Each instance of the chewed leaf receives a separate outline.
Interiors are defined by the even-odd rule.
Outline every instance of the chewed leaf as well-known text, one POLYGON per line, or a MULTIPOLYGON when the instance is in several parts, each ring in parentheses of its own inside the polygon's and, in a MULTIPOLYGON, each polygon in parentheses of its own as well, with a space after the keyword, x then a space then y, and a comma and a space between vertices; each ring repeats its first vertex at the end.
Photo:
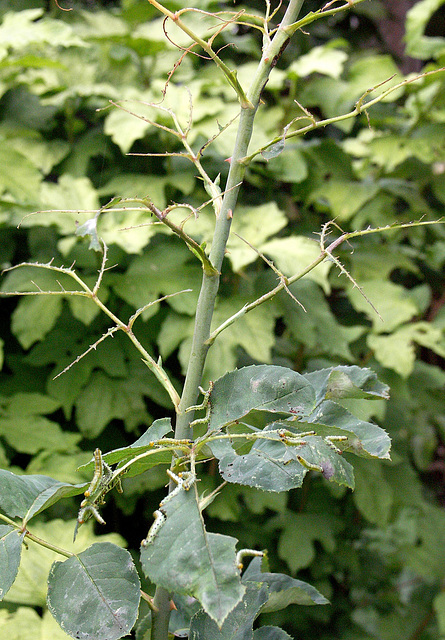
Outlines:
POLYGON ((309 415, 315 407, 315 391, 312 385, 305 377, 290 369, 284 367, 268 365, 254 365, 230 372, 216 380, 210 394, 209 401, 211 409, 209 424, 209 431, 217 430, 245 416, 254 409, 261 411, 299 416, 309 415))
MULTIPOLYGON (((341 455, 328 445, 322 436, 305 435, 298 444, 288 444, 277 436, 276 440, 257 440, 249 452, 238 455, 227 440, 212 443, 211 447, 214 454, 219 460, 219 467, 221 474, 226 481, 254 487, 266 491, 279 492, 301 487, 305 476, 309 470, 319 471, 326 479, 354 489, 353 468, 341 455)), ((270 427, 287 427, 286 423, 274 423, 270 427)))
POLYGON ((324 605, 330 603, 316 588, 307 583, 284 574, 278 573, 262 572, 261 567, 262 559, 258 557, 252 559, 249 565, 243 575, 243 583, 251 581, 263 583, 267 584, 269 591, 269 598, 260 611, 263 613, 277 611, 286 607, 290 604, 307 605, 324 605))
POLYGON ((220 626, 241 600, 245 591, 240 580, 239 572, 236 566, 235 539, 231 537, 207 532, 201 515, 195 487, 189 487, 170 494, 160 505, 155 522, 141 549, 141 561, 144 572, 151 581, 171 591, 195 597, 201 604, 205 612, 220 626))
POLYGON ((279 441, 262 443, 262 447, 254 447, 248 454, 238 455, 227 441, 221 441, 211 443, 212 452, 219 460, 219 469, 222 476, 227 482, 240 484, 267 491, 279 492, 301 487, 305 476, 308 470, 301 465, 296 459, 286 459, 286 446, 279 441))
POLYGON ((367 399, 389 399, 389 389, 387 385, 380 382, 374 372, 367 368, 361 368, 357 366, 339 366, 317 371, 303 375, 313 385, 316 390, 317 396, 317 404, 321 399, 332 400, 344 398, 367 399))
POLYGON ((90 236, 90 242, 89 249, 93 249, 95 251, 102 251, 97 231, 97 221, 98 217, 97 215, 93 218, 91 218, 81 225, 77 226, 75 234, 81 237, 90 236))
POLYGON ((378 426, 374 424, 358 419, 348 411, 334 402, 327 400, 317 407, 317 410, 307 419, 306 423, 308 426, 312 425, 315 431, 325 433, 323 427, 330 427, 330 435, 344 435, 348 436, 348 445, 346 449, 351 452, 363 457, 373 457, 385 459, 389 459, 390 455, 391 441, 386 431, 378 426))

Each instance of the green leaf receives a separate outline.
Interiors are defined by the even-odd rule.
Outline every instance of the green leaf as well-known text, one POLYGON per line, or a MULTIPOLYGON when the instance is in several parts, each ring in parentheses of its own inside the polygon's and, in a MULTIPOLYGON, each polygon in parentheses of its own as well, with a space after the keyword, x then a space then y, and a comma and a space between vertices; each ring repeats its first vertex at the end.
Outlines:
POLYGON ((262 152, 262 156, 267 160, 269 160, 278 157, 283 151, 285 147, 285 136, 283 136, 278 142, 270 146, 264 151, 262 152))
POLYGON ((26 469, 27 473, 33 475, 46 475, 62 482, 68 482, 73 484, 77 484, 87 478, 91 478, 93 472, 86 476, 79 476, 77 469, 89 459, 90 455, 87 451, 81 451, 74 453, 61 453, 49 451, 42 451, 33 457, 26 469))
POLYGON ((287 73, 291 74, 295 74, 300 77, 306 77, 313 73, 318 73, 329 76, 333 78, 338 79, 342 73, 344 65, 348 57, 347 53, 339 49, 335 48, 330 44, 311 48, 309 53, 298 57, 288 68, 287 73))
POLYGON ((7 415, 12 416, 31 416, 41 414, 49 414, 54 412, 60 407, 60 403, 52 397, 38 393, 33 393, 19 392, 8 398, 6 407, 5 407, 7 415))
MULTIPOLYGON (((299 273, 305 269, 320 256, 320 249, 319 245, 315 240, 302 236, 293 236, 285 238, 276 238, 259 246, 262 253, 271 258, 282 273, 287 276, 293 276, 299 273)), ((310 278, 319 284, 327 294, 330 292, 330 286, 328 280, 328 274, 333 264, 325 260, 304 276, 304 278, 310 278)))
POLYGON ((264 626, 254 631, 253 640, 292 640, 291 636, 290 636, 282 629, 277 627, 269 626, 264 626))
POLYGON ((365 398, 370 399, 389 398, 389 387, 385 384, 379 381, 375 372, 367 368, 361 368, 357 366, 339 366, 326 369, 320 370, 304 375, 316 390, 316 402, 318 403, 322 400, 330 400, 350 398, 359 399, 365 398))
POLYGON ((356 213, 362 209, 364 205, 377 195, 380 189, 378 185, 370 183, 351 182, 336 180, 330 180, 313 192, 310 199, 311 202, 319 202, 324 206, 328 202, 329 210, 333 218, 343 221, 349 220, 356 213))
MULTIPOLYGON (((425 164, 429 164, 433 162, 439 151, 440 139, 443 135, 443 125, 438 124, 433 126, 432 135, 428 135, 428 131, 424 128, 417 131, 411 136, 407 137, 391 135, 386 135, 380 136, 368 142, 367 147, 367 153, 373 162, 385 168, 386 171, 391 172, 398 166, 410 158, 416 158, 425 164)), ((408 198, 406 192, 397 195, 405 196, 404 199, 414 205, 416 195, 412 192, 408 198)), ((381 187, 385 186, 391 194, 391 181, 381 180, 381 187)), ((422 202, 419 197, 418 204, 422 202)))
POLYGON ((235 538, 207 532, 199 508, 195 484, 188 492, 182 489, 171 498, 167 498, 161 506, 165 521, 161 525, 153 540, 141 547, 141 561, 144 572, 151 581, 171 591, 195 597, 201 604, 204 610, 220 627, 242 598, 246 589, 241 585, 239 572, 236 566, 235 538))
POLYGON ((392 369, 405 378, 409 376, 413 371, 416 358, 416 352, 414 343, 420 344, 435 352, 442 357, 445 357, 445 344, 442 330, 435 328, 432 324, 425 322, 417 322, 403 326, 394 332, 387 335, 379 335, 369 334, 367 338, 367 342, 369 346, 374 352, 374 357, 385 367, 392 369))
POLYGON ((307 164, 304 154, 296 145, 288 143, 284 153, 280 153, 279 142, 261 153, 265 159, 274 159, 267 165, 267 172, 281 182, 295 183, 299 183, 306 179, 308 172, 307 164))
MULTIPOLYGON (((192 292, 182 294, 168 299, 168 304, 179 313, 194 315, 201 282, 201 270, 198 264, 190 262, 191 253, 186 247, 170 238, 168 241, 159 243, 141 256, 135 258, 124 275, 116 275, 109 278, 113 283, 113 287, 117 295, 134 307, 138 309, 164 295, 175 293, 181 290, 192 288, 192 292)), ((159 304, 154 304, 142 313, 142 318, 146 320, 157 312, 159 308, 159 304)))
POLYGON ((4 402, 3 414, 0 418, 0 433, 10 445, 20 452, 34 454, 43 449, 50 451, 73 451, 77 442, 82 438, 77 434, 64 432, 58 424, 40 415, 40 413, 52 413, 60 407, 60 403, 52 398, 36 393, 16 393, 4 402))
MULTIPOLYGON (((276 318, 280 312, 274 307, 262 305, 237 319, 235 323, 227 327, 212 346, 207 356, 204 372, 204 380, 214 380, 235 367, 238 360, 240 347, 257 361, 266 362, 270 361, 275 339, 274 331, 276 318)), ((179 357, 184 375, 190 358, 194 325, 193 319, 170 311, 162 325, 158 340, 162 357, 166 359, 180 344, 179 357)), ((221 300, 217 306, 213 317, 211 330, 214 330, 251 300, 246 297, 237 296, 221 300)))
POLYGON ((73 451, 76 445, 82 437, 80 434, 66 432, 62 430, 58 424, 41 416, 35 415, 20 417, 0 418, 0 434, 4 437, 8 444, 21 453, 34 454, 42 450, 53 451, 73 451))
POLYGON ((223 478, 228 482, 254 487, 261 490, 279 492, 301 487, 307 471, 296 459, 288 458, 285 445, 277 437, 277 441, 260 441, 256 442, 249 453, 238 455, 233 449, 228 441, 215 441, 210 444, 212 452, 219 460, 219 469, 223 478))
MULTIPOLYGON (((118 108, 114 108, 106 118, 104 128, 105 134, 109 135, 113 141, 120 149, 123 154, 128 153, 136 140, 142 139, 151 127, 152 129, 152 124, 143 119, 130 114, 118 108)), ((152 95, 144 96, 142 93, 138 100, 144 100, 151 101, 152 95)), ((139 114, 143 116, 140 102, 135 110, 139 114)), ((131 105, 128 109, 132 110, 131 105)))
POLYGON ((237 208, 233 223, 232 230, 241 237, 240 238, 232 233, 229 239, 227 247, 229 259, 235 272, 239 272, 245 267, 258 259, 258 254, 249 247, 243 240, 244 239, 257 248, 262 252, 261 246, 267 239, 277 233, 287 225, 287 219, 285 213, 279 209, 276 203, 272 201, 256 207, 242 207, 237 208))
POLYGON ((68 640, 70 637, 61 630, 47 611, 44 613, 43 618, 38 614, 36 610, 29 606, 23 606, 17 608, 13 613, 5 609, 0 610, 0 635, 9 640, 68 640))
POLYGON ((59 177, 58 183, 43 182, 41 186, 39 197, 42 209, 56 210, 54 213, 47 211, 28 217, 21 223, 26 227, 39 225, 46 226, 55 225, 62 235, 71 235, 75 232, 76 224, 83 225, 91 216, 92 212, 100 209, 98 195, 88 177, 73 178, 75 177, 65 174, 59 177), (64 213, 65 209, 70 213, 64 213))
POLYGON ((93 218, 91 218, 82 224, 77 226, 75 234, 81 237, 89 236, 90 240, 89 249, 96 251, 101 251, 102 249, 97 232, 97 215, 93 218))
MULTIPOLYGON (((99 195, 118 195, 124 198, 144 198, 148 196, 153 203, 162 211, 167 203, 165 193, 166 186, 171 180, 171 176, 160 176, 132 173, 127 174, 121 174, 114 177, 99 189, 99 195)), ((146 210, 144 214, 146 217, 150 214, 146 210)))
POLYGON ((117 418, 125 421, 128 426, 133 428, 149 419, 143 395, 149 390, 141 388, 142 379, 136 377, 132 380, 131 375, 124 379, 114 379, 98 371, 93 373, 88 382, 79 394, 75 404, 78 429, 88 438, 93 438, 100 434, 110 421, 117 418))
MULTIPOLYGON (((70 150, 69 144, 62 140, 57 140, 45 141, 41 135, 34 131, 30 130, 27 137, 11 137, 7 137, 8 148, 14 149, 20 153, 31 162, 45 175, 49 174, 54 166, 60 163, 70 150)), ((26 59, 22 58, 19 64, 26 64, 26 59)), ((62 66, 52 61, 48 61, 55 65, 62 66)), ((36 198, 36 194, 34 194, 33 202, 36 198)))
POLYGON ((0 508, 11 517, 21 517, 25 523, 34 516, 64 497, 73 496, 82 493, 86 485, 72 485, 68 483, 63 483, 42 475, 28 475, 18 476, 9 471, 0 469, 0 508))
POLYGON ((22 546, 25 533, 21 532, 10 526, 0 525, 0 601, 3 600, 4 596, 9 590, 16 578, 20 562, 22 546))
POLYGON ((406 548, 403 553, 402 557, 404 562, 419 575, 424 576, 434 576, 441 580, 445 577, 445 559, 442 551, 445 544, 445 515, 443 509, 432 504, 424 503, 422 507, 422 516, 419 523, 418 533, 415 546, 406 548))
POLYGON ((374 424, 361 420, 357 418, 337 403, 327 400, 318 405, 316 410, 307 420, 306 425, 312 425, 317 433, 320 427, 326 426, 330 428, 330 435, 345 435, 348 437, 347 444, 347 450, 351 451, 357 455, 364 457, 375 457, 385 459, 390 459, 389 453, 391 445, 391 441, 386 431, 374 424))
POLYGON ((280 315, 285 318, 285 322, 291 333, 291 338, 295 340, 298 344, 302 344, 313 353, 326 353, 350 362, 354 359, 348 345, 351 340, 344 327, 340 325, 332 312, 320 287, 313 281, 309 279, 302 279, 289 287, 290 291, 302 305, 304 309, 295 303, 290 296, 283 292, 279 295, 278 300, 280 315))
POLYGON ((190 627, 190 636, 196 640, 243 640, 248 638, 252 638, 253 626, 254 621, 261 609, 262 604, 267 600, 267 588, 263 585, 248 583, 243 599, 238 604, 232 611, 229 617, 220 628, 202 609, 192 619, 190 627))
POLYGON ((377 316, 367 301, 357 288, 350 288, 347 292, 348 297, 355 309, 365 313, 373 323, 373 328, 376 333, 387 333, 391 332, 401 324, 410 320, 419 313, 419 309, 415 299, 406 288, 400 285, 395 284, 389 281, 374 280, 360 281, 360 286, 363 290, 365 294, 376 307, 383 321, 377 316))
POLYGON ((62 300, 61 296, 48 296, 39 295, 26 298, 22 298, 13 313, 11 327, 14 334, 24 349, 27 349, 36 342, 41 341, 54 326, 62 310, 62 300))
POLYGON ((316 542, 320 543, 327 552, 332 554, 335 550, 337 545, 336 536, 345 525, 337 518, 327 513, 319 514, 299 514, 288 512, 284 520, 284 524, 279 538, 278 549, 279 556, 286 562, 293 573, 311 565, 316 555, 316 542))
POLYGON ((394 499, 392 489, 390 485, 386 480, 381 466, 374 461, 372 462, 358 458, 354 463, 354 470, 356 481, 356 487, 353 497, 355 503, 362 514, 368 521, 383 527, 388 524, 394 499))
MULTIPOLYGON (((380 87, 378 87, 371 97, 378 95, 401 81, 400 72, 396 64, 390 55, 372 55, 370 56, 360 57, 350 65, 348 76, 348 97, 352 100, 361 97, 364 93, 381 83, 385 83, 380 87)), ((402 88, 393 92, 387 97, 383 99, 383 102, 392 102, 399 98, 403 93, 404 89, 402 88)))
POLYGON ((427 60, 431 58, 438 58, 445 50, 445 38, 441 37, 429 37, 424 35, 427 26, 434 13, 443 5, 443 0, 422 0, 409 10, 407 14, 405 38, 406 44, 406 54, 414 58, 419 58, 423 60, 427 60))
POLYGON ((84 551, 62 562, 55 562, 52 566, 48 580, 48 608, 62 628, 74 637, 92 640, 116 640, 127 634, 133 627, 137 618, 140 596, 140 581, 129 552, 108 542, 94 544, 84 551))
POLYGON ((44 43, 55 47, 88 46, 79 36, 74 34, 71 26, 62 21, 43 17, 44 10, 39 8, 34 8, 29 10, 10 12, 5 14, 0 29, 0 41, 6 46, 20 50, 34 43, 42 44, 44 43))
MULTIPOLYGON (((227 440, 210 442, 210 446, 214 454, 219 460, 219 467, 221 474, 226 481, 254 487, 266 491, 280 492, 300 487, 309 468, 318 467, 326 479, 353 488, 354 484, 352 466, 327 444, 322 437, 314 436, 301 436, 301 444, 286 444, 277 433, 270 433, 271 440, 258 439, 248 453, 238 455, 227 440)), ((272 423, 268 428, 277 429, 289 429, 289 423, 272 423)), ((267 428, 262 432, 267 435, 267 428)), ((300 434, 295 433, 297 440, 300 434)))
MULTIPOLYGON (((172 434, 171 418, 162 418, 153 422, 152 424, 142 436, 129 446, 113 450, 103 454, 103 458, 109 465, 113 465, 117 463, 121 466, 127 462, 142 454, 149 452, 153 454, 148 456, 133 464, 126 473, 126 477, 132 477, 160 464, 167 464, 171 462, 172 452, 155 451, 154 447, 154 443, 158 443, 162 445, 162 438, 168 434, 172 434)), ((86 472, 93 472, 94 468, 94 460, 92 460, 78 468, 86 472)))
POLYGON ((0 163, 2 167, 2 172, 0 178, 0 193, 6 190, 20 203, 36 203, 38 200, 38 194, 42 177, 40 172, 26 156, 5 145, 0 150, 0 163))
POLYGON ((302 581, 280 573, 261 572, 261 558, 253 558, 243 575, 243 582, 256 582, 265 583, 268 587, 269 593, 269 597, 267 601, 261 609, 261 613, 266 613, 280 610, 291 604, 306 605, 324 605, 330 602, 312 586, 302 581))
POLYGON ((439 632, 441 635, 445 635, 445 592, 441 591, 434 599, 433 606, 438 622, 439 632))
POLYGON ((310 415, 315 405, 315 392, 313 387, 304 377, 290 369, 283 367, 264 365, 254 365, 230 372, 215 381, 210 396, 211 413, 208 427, 210 431, 215 431, 245 416, 254 409, 261 411, 285 413, 289 415, 310 415))
MULTIPOLYGON (((30 542, 26 551, 22 556, 17 578, 5 597, 5 601, 20 604, 26 604, 46 609, 47 585, 48 574, 53 563, 61 558, 60 554, 40 545, 30 542)), ((45 522, 37 520, 29 529, 33 534, 55 546, 70 551, 83 551, 86 547, 99 540, 102 542, 107 541, 121 546, 125 544, 124 538, 115 533, 104 534, 99 537, 93 534, 94 521, 90 520, 79 529, 75 544, 73 544, 73 533, 76 520, 65 520, 55 519, 45 522)), ((49 616, 55 627, 59 629, 53 618, 49 616)), ((51 640, 51 634, 47 640, 51 640)))

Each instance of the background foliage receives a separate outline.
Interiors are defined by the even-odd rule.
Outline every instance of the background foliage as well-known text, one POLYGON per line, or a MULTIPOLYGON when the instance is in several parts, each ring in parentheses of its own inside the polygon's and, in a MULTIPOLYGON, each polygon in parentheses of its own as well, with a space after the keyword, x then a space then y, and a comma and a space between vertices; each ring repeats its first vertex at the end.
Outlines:
MULTIPOLYGON (((445 635, 445 490, 445 293, 445 230, 439 225, 392 231, 363 239, 344 249, 340 257, 382 315, 383 323, 351 284, 327 262, 291 288, 306 312, 281 293, 221 334, 210 353, 206 371, 207 382, 238 366, 262 362, 281 364, 302 372, 342 363, 371 367, 391 388, 391 400, 371 402, 371 416, 357 400, 347 403, 363 419, 373 418, 390 433, 393 443, 392 462, 355 460, 356 492, 328 484, 322 477, 308 477, 302 491, 271 495, 231 484, 209 508, 212 530, 237 535, 244 547, 269 548, 272 568, 306 579, 331 600, 331 607, 295 607, 263 616, 263 622, 281 625, 294 637, 392 640, 396 638, 431 640, 445 635)), ((181 150, 170 136, 108 103, 127 99, 127 108, 143 115, 145 107, 136 101, 159 102, 166 76, 178 58, 178 50, 163 37, 162 22, 145 0, 123 0, 121 4, 77 3, 69 14, 40 2, 0 2, 0 261, 4 267, 26 260, 75 265, 94 283, 100 259, 73 232, 73 221, 81 224, 92 214, 54 213, 23 216, 42 209, 96 210, 114 196, 149 196, 158 208, 187 200, 197 206, 209 198, 193 167, 180 158, 133 157, 125 154, 181 150)), ((441 217, 445 202, 445 101, 443 74, 405 87, 361 117, 289 142, 281 156, 268 160, 260 155, 251 166, 233 228, 290 276, 319 254, 314 234, 332 217, 345 230, 441 217)), ((105 319, 88 300, 35 297, 2 300, 0 399, 0 465, 17 473, 41 473, 70 483, 83 481, 76 469, 98 447, 105 451, 129 444, 169 407, 168 397, 129 344, 117 333, 59 378, 54 377, 109 328, 105 319)), ((426 0, 416 3, 408 16, 405 58, 383 38, 386 4, 374 1, 359 5, 352 14, 316 23, 292 42, 268 83, 252 140, 253 150, 277 135, 291 118, 304 115, 296 100, 317 117, 329 117, 351 110, 363 92, 396 73, 445 66, 445 40, 433 32, 444 2, 426 0)), ((148 308, 134 329, 151 353, 160 354, 173 378, 180 382, 188 356, 200 273, 188 249, 137 212, 103 215, 100 232, 110 249, 110 265, 102 295, 124 317, 154 298, 189 287, 192 291, 148 308)), ((197 149, 237 114, 237 103, 231 89, 206 61, 189 55, 175 73, 165 100, 187 121, 190 89, 193 95, 193 130, 189 140, 197 149)), ((7 638, 66 638, 45 610, 43 587, 54 553, 29 547, 18 578, 0 607, 0 636, 7 638)), ((156 467, 139 477, 124 480, 124 497, 116 496, 105 511, 107 539, 137 550, 165 484, 165 473, 156 467)), ((230 242, 215 326, 250 300, 273 287, 275 276, 245 243, 235 238, 230 242)), ((221 36, 225 59, 237 68, 240 81, 248 77, 262 47, 255 34, 239 29, 221 36)), ((72 533, 79 501, 57 503, 39 522, 45 537, 59 542, 72 533)), ((206 150, 203 161, 209 175, 226 174, 234 137, 230 128, 206 150)), ((210 240, 212 211, 209 207, 185 228, 200 242, 210 240)), ((3 291, 26 290, 30 272, 13 271, 3 278, 3 291)), ((196 0, 188 4, 213 11, 226 3, 196 0)), ((203 485, 217 486, 217 469, 210 464, 203 485)), ((96 534, 86 525, 79 534, 81 545, 96 534)), ((170 31, 171 38, 181 45, 181 34, 170 31)), ((318 8, 320 3, 308 1, 304 9, 318 8)), ((170 1, 171 10, 187 5, 170 1)))

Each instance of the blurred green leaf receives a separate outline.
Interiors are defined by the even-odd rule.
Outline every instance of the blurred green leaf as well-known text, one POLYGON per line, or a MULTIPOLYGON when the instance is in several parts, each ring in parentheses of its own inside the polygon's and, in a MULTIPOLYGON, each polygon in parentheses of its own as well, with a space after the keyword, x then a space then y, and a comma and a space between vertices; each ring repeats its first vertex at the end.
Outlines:
POLYGON ((320 543, 327 552, 333 553, 337 545, 335 537, 344 527, 338 518, 329 514, 297 514, 288 512, 281 527, 282 531, 279 536, 278 549, 279 556, 285 561, 293 573, 310 565, 316 556, 316 542, 320 543))
MULTIPOLYGON (((292 276, 296 275, 307 267, 320 256, 320 249, 318 243, 311 239, 301 236, 294 236, 286 238, 277 238, 266 243, 260 246, 261 251, 268 257, 272 258, 278 268, 285 276, 292 276)), ((326 261, 317 266, 303 277, 312 279, 320 285, 327 294, 331 288, 328 281, 328 274, 333 264, 326 261)))
POLYGON ((25 154, 10 148, 0 148, 0 162, 2 166, 2 172, 0 178, 0 192, 8 191, 18 203, 29 203, 36 204, 39 200, 39 193, 42 177, 40 172, 25 154))
POLYGON ((429 37, 425 35, 425 30, 430 20, 434 14, 443 4, 443 0, 423 0, 417 3, 407 12, 406 30, 405 37, 407 54, 415 58, 426 60, 430 58, 438 58, 445 50, 445 38, 441 37, 429 37))

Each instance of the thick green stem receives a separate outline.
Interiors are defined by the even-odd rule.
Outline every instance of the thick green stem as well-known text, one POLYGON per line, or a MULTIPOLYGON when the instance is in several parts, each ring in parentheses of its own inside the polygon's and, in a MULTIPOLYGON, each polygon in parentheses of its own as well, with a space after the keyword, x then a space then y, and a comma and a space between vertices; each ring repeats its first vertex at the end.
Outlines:
MULTIPOLYGON (((264 47, 263 54, 247 96, 247 101, 241 101, 241 111, 234 150, 230 162, 230 169, 221 209, 217 217, 210 255, 210 261, 218 273, 211 274, 204 272, 195 317, 195 327, 190 357, 183 391, 177 412, 175 435, 176 439, 184 439, 190 436, 190 423, 194 416, 191 412, 185 413, 186 409, 196 403, 207 353, 209 346, 208 341, 215 303, 219 287, 220 273, 240 188, 247 166, 239 161, 246 156, 252 133, 254 120, 260 101, 260 97, 272 69, 284 49, 289 38, 286 30, 296 19, 304 0, 290 0, 282 22, 278 28, 271 42, 264 47)), ((169 608, 168 604, 169 594, 163 589, 158 588, 155 597, 157 610, 152 613, 153 626, 152 626, 151 640, 167 640, 168 616, 169 608), (159 620, 163 615, 167 617, 166 621, 159 620)))

